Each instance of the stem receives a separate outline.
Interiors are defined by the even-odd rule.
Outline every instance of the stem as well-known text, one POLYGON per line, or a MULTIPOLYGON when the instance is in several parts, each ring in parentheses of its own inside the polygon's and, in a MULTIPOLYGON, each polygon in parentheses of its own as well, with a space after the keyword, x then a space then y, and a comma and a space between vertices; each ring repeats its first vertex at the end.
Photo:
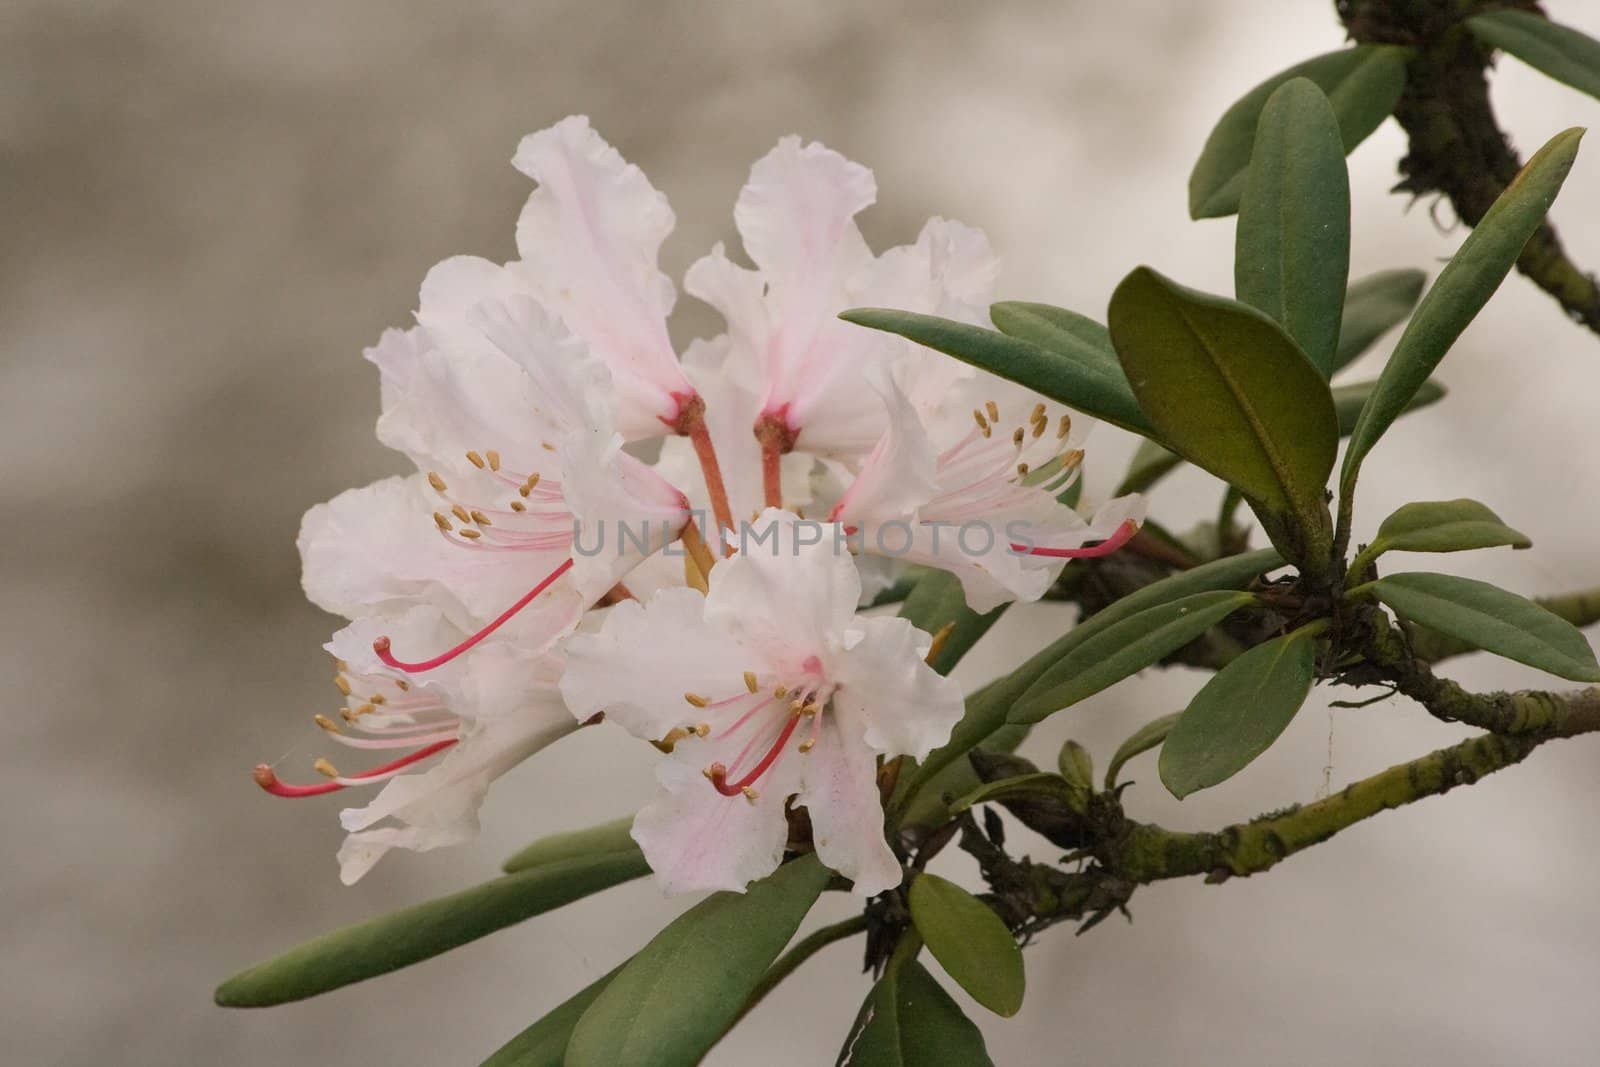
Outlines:
POLYGON ((690 420, 687 431, 703 473, 714 516, 719 529, 731 532, 734 526, 727 490, 709 431, 703 416, 690 420))
POLYGON ((859 914, 840 922, 818 929, 799 941, 771 966, 750 995, 745 1004, 730 1026, 736 1025, 774 989, 815 954, 827 946, 865 931, 867 924, 866 914, 859 914))
POLYGON ((765 506, 772 508, 782 508, 781 466, 782 454, 774 447, 763 441, 762 450, 762 465, 765 506))

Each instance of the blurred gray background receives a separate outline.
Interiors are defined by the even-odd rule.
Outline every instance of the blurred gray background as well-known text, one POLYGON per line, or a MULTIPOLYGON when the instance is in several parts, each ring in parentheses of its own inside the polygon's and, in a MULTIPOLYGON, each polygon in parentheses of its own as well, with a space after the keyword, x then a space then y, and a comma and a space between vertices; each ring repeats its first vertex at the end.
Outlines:
MULTIPOLYGON (((257 760, 302 772, 319 749, 309 714, 331 706, 323 641, 334 623, 301 600, 293 539, 302 511, 343 488, 401 469, 372 439, 377 383, 359 350, 410 312, 424 270, 454 252, 507 258, 526 182, 506 163, 521 135, 581 110, 669 195, 681 221, 665 257, 673 274, 731 231, 731 204, 751 162, 789 131, 821 139, 877 170, 882 202, 863 221, 878 246, 909 239, 930 213, 983 226, 1004 255, 1003 296, 1054 301, 1099 316, 1115 279, 1141 261, 1208 289, 1229 290, 1232 224, 1187 222, 1183 182, 1212 119, 1241 92, 1281 66, 1342 43, 1330 4, 1319 0, 800 4, 233 2, 11 0, 0 8, 0 171, 5 185, 0 292, 0 654, 8 706, 0 725, 0 1028, 9 1064, 470 1064, 633 950, 684 904, 641 881, 406 972, 295 1007, 241 1014, 210 1006, 216 980, 307 935, 488 877, 502 856, 539 834, 628 812, 648 795, 648 759, 618 734, 591 730, 501 783, 476 846, 388 860, 353 890, 336 881, 337 801, 274 802, 249 782, 257 760)), ((1028 1004, 1008 1023, 974 1010, 1000 1064, 1593 1063, 1600 936, 1599 741, 1558 743, 1478 786, 1371 821, 1261 877, 1213 888, 1188 881, 1139 891, 1132 926, 1113 920, 1080 939, 1057 929, 1030 951, 1028 1004)), ((1533 594, 1598 584, 1600 345, 1518 280, 1497 298, 1442 369, 1451 401, 1401 423, 1369 465, 1358 537, 1410 496, 1477 496, 1535 538, 1537 550, 1441 561, 1533 594)), ((1322 695, 1249 773, 1180 806, 1137 764, 1132 810, 1172 826, 1220 826, 1333 787, 1458 737, 1401 702, 1329 713, 1322 695)), ((711 1056, 713 1065, 829 1063, 865 989, 853 948, 834 947, 774 996, 711 1056)), ((1391 124, 1354 154, 1355 271, 1437 264, 1461 239, 1387 192, 1402 140, 1391 124)), ((1180 705, 1200 679, 1175 670, 1120 689, 1041 728, 1027 749, 1046 763, 1069 734, 1105 758, 1136 724, 1180 705)), ((1600 105, 1505 61, 1495 99, 1524 153, 1564 126, 1600 121, 1600 105)), ((1600 265, 1600 145, 1589 144, 1555 212, 1570 249, 1600 265)), ((1016 611, 962 670, 971 684, 1040 643, 1066 614, 1016 611)), ((1213 512, 1215 484, 1193 473, 1158 491, 1156 513, 1179 527, 1213 512)), ((1449 668, 1472 687, 1540 684, 1534 673, 1476 656, 1449 668)), ((1104 428, 1089 461, 1091 491, 1112 485, 1132 442, 1104 428)), ((1580 0, 1548 0, 1555 16, 1600 34, 1600 8, 1580 0)))

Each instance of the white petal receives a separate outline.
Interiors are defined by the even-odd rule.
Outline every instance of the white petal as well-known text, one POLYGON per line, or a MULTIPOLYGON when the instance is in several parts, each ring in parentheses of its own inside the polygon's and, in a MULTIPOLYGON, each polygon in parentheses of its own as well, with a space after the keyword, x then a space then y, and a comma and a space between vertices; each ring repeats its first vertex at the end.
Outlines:
POLYGON ((674 540, 690 518, 688 498, 647 465, 623 450, 622 436, 595 430, 564 442, 558 451, 565 474, 563 490, 576 525, 572 559, 574 583, 591 604, 644 559, 674 540))
POLYGON ((832 517, 848 525, 860 526, 909 517, 939 491, 935 479, 937 455, 914 408, 885 372, 880 371, 866 376, 882 398, 888 414, 888 424, 883 434, 863 463, 859 473, 835 506, 832 517))
POLYGON ((835 704, 862 724, 865 744, 886 755, 904 754, 920 760, 934 748, 945 743, 964 709, 960 688, 948 678, 939 675, 923 661, 932 639, 905 620, 897 617, 861 617, 855 624, 863 630, 865 637, 842 655, 834 675, 841 686, 834 698, 835 704))
POLYGON ((816 850, 823 863, 853 881, 855 893, 869 897, 898 886, 903 873, 885 838, 884 817, 876 775, 875 755, 864 741, 853 711, 837 708, 823 715, 817 745, 809 752, 797 757, 802 767, 803 786, 798 799, 809 813, 816 850))
POLYGON ((611 370, 619 394, 618 427, 631 439, 665 433, 660 419, 673 417, 679 407, 672 394, 689 392, 664 324, 673 303, 672 283, 657 267, 658 248, 675 223, 666 198, 592 129, 586 117, 574 116, 523 139, 512 163, 540 184, 525 205, 516 230, 522 271, 545 301, 611 370))

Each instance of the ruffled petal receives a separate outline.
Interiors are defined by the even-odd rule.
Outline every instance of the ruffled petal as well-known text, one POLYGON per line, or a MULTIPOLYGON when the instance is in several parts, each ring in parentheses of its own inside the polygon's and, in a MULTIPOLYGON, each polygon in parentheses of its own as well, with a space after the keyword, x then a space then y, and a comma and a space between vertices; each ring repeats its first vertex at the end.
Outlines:
POLYGON ((855 623, 864 636, 839 658, 835 676, 841 685, 833 701, 849 720, 861 723, 864 744, 886 755, 907 755, 920 760, 934 748, 945 743, 964 709, 960 686, 931 669, 924 660, 932 638, 898 617, 861 617, 855 623))
POLYGON ((902 868, 887 843, 874 752, 863 739, 861 727, 853 711, 838 707, 823 716, 815 748, 799 758, 803 783, 798 799, 808 810, 816 852, 826 865, 854 882, 855 893, 870 897, 900 885, 902 868))

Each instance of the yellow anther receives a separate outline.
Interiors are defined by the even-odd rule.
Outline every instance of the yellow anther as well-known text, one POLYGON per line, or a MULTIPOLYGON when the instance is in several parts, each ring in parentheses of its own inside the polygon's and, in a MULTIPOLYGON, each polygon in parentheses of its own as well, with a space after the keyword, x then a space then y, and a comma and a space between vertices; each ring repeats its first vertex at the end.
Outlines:
POLYGON ((509 505, 514 512, 522 513, 526 511, 526 507, 521 500, 512 500, 509 505))
POLYGON ((789 703, 789 710, 791 714, 798 715, 802 713, 806 705, 804 701, 797 699, 789 703))
POLYGON ((688 731, 678 727, 673 727, 661 740, 651 742, 657 749, 668 754, 673 752, 677 742, 689 736, 688 731))
POLYGON ((787 687, 779 684, 774 691, 774 699, 782 700, 787 695, 788 691, 787 687))
POLYGON ((1036 404, 1030 415, 1030 421, 1035 421, 1044 418, 1046 409, 1045 404, 1041 402, 1036 404))
POLYGON ((716 776, 716 770, 717 764, 706 766, 701 772, 704 777, 709 780, 714 781, 716 776))
POLYGON ((479 531, 471 529, 464 529, 459 532, 461 537, 471 540, 479 539, 482 535, 479 531))
POLYGON ((454 528, 448 518, 442 513, 437 511, 432 514, 437 527, 442 531, 449 532, 454 528))
POLYGON ((402 692, 408 692, 411 687, 410 683, 404 679, 396 679, 394 683, 397 688, 402 692))
POLYGON ((362 715, 372 714, 377 711, 377 707, 375 703, 367 702, 354 709, 352 714, 358 717, 362 715))
POLYGON ((313 719, 319 727, 331 733, 341 733, 340 729, 328 716, 321 714, 316 714, 313 719))
POLYGON ((697 708, 705 708, 709 702, 707 698, 694 693, 686 692, 683 697, 689 704, 697 708))
POLYGON ((745 671, 743 675, 744 681, 748 691, 752 694, 759 692, 759 684, 757 676, 754 671, 745 671))
POLYGON ((466 452, 466 458, 477 468, 482 469, 486 466, 484 459, 476 450, 466 452))
POLYGON ((802 754, 807 753, 813 749, 817 741, 811 737, 799 743, 798 750, 802 754))
POLYGON ((481 510, 474 509, 470 513, 473 521, 481 526, 490 526, 492 524, 488 518, 481 510))
POLYGON ((1069 415, 1063 414, 1060 419, 1057 431, 1057 435, 1058 439, 1064 439, 1070 434, 1072 423, 1069 415))
POLYGON ((1025 429, 1019 426, 1015 431, 1013 435, 1014 444, 1018 446, 1022 445, 1025 435, 1025 429))
POLYGON ((709 735, 711 728, 709 723, 702 722, 694 726, 693 731, 698 737, 703 738, 709 735))
POLYGON ((1026 477, 1030 469, 1028 463, 1019 463, 1017 469, 1018 477, 1026 477))
POLYGON ((821 710, 821 706, 817 703, 813 701, 806 704, 801 708, 801 713, 808 717, 814 716, 821 710))
POLYGON ((370 702, 374 705, 382 705, 387 702, 385 697, 381 694, 375 694, 370 698, 370 702))
POLYGON ((1048 420, 1041 416, 1032 421, 1032 437, 1037 438, 1042 437, 1048 426, 1048 420))
POLYGON ((346 708, 340 710, 340 716, 348 723, 354 724, 357 720, 357 714, 351 710, 346 708))
POLYGON ((985 410, 987 411, 990 422, 995 423, 999 422, 999 411, 997 403, 992 400, 988 400, 985 405, 985 410))
POLYGON ((981 410, 974 409, 973 414, 974 418, 979 429, 987 434, 989 428, 989 424, 981 410))
POLYGON ((547 441, 541 443, 542 448, 550 452, 554 452, 557 450, 555 445, 547 441))
POLYGON ((472 515, 461 504, 456 504, 452 506, 451 511, 459 521, 464 524, 472 522, 472 515))
POLYGON ((501 461, 500 454, 495 450, 488 450, 486 453, 487 462, 491 470, 497 471, 500 469, 501 461))
POLYGON ((330 778, 337 778, 341 776, 338 771, 326 758, 318 758, 313 765, 314 769, 319 773, 330 778))
POLYGON ((438 492, 445 492, 447 488, 446 484, 437 472, 430 471, 426 477, 431 487, 438 492))
POLYGON ((760 794, 752 787, 747 786, 742 788, 741 792, 746 799, 753 803, 758 799, 760 794))
POLYGON ((924 660, 931 665, 943 650, 954 630, 956 625, 953 621, 945 624, 932 637, 929 649, 924 660))
POLYGON ((350 682, 342 675, 335 675, 334 682, 335 685, 344 695, 349 696, 353 691, 350 682))
POLYGON ((335 664, 336 670, 342 672, 348 670, 348 664, 343 659, 335 659, 335 664))

